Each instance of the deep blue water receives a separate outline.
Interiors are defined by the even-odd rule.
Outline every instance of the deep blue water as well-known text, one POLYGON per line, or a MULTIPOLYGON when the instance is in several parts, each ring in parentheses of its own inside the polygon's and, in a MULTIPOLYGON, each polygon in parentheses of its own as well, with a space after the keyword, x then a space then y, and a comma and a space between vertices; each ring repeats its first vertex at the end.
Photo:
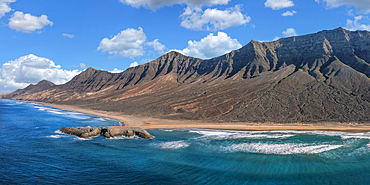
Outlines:
POLYGON ((260 132, 229 131, 213 130, 148 130, 155 138, 151 140, 119 137, 114 139, 106 139, 102 137, 97 137, 85 140, 58 132, 60 128, 70 126, 93 126, 120 125, 117 121, 44 106, 32 103, 6 100, 0 100, 0 184, 156 184, 370 184, 370 133, 356 133, 309 131, 282 131, 260 132))

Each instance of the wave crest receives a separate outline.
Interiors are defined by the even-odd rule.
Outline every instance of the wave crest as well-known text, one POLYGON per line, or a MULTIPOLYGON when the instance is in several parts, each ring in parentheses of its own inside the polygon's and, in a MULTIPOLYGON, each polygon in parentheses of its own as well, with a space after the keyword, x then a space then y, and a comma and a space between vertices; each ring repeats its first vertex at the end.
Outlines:
POLYGON ((172 141, 170 142, 166 142, 157 144, 157 146, 163 149, 174 149, 185 148, 189 146, 189 143, 188 143, 184 141, 172 141))
POLYGON ((241 144, 234 144, 230 146, 225 148, 225 150, 235 152, 247 152, 254 153, 275 154, 285 155, 298 154, 316 154, 343 147, 343 145, 327 145, 325 144, 321 145, 299 144, 286 143, 284 144, 259 143, 243 143, 241 144))

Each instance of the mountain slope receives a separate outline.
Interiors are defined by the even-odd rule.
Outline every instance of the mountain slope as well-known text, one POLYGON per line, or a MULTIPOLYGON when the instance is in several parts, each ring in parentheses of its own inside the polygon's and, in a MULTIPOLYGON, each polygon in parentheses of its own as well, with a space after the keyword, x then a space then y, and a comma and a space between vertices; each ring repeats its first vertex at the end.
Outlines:
POLYGON ((323 122, 327 121, 336 122, 370 122, 370 33, 366 31, 350 31, 339 28, 334 30, 325 30, 314 34, 285 38, 272 42, 263 42, 252 41, 243 47, 222 56, 206 60, 185 56, 177 52, 172 51, 151 62, 128 69, 121 73, 111 73, 89 68, 65 84, 56 86, 52 85, 32 90, 32 86, 4 96, 3 98, 57 103, 62 104, 76 105, 86 108, 120 112, 124 114, 130 114, 157 117, 171 119, 190 119, 210 121, 281 122, 323 122))

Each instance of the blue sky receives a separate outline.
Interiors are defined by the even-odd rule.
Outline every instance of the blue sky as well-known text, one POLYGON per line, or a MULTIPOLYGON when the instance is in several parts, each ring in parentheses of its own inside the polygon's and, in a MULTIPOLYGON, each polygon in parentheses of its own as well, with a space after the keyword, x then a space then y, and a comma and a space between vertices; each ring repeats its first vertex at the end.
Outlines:
POLYGON ((351 30, 370 30, 370 0, 251 0, 104 0, 0 0, 0 92, 11 91, 45 79, 49 80, 57 84, 64 83, 88 67, 110 71, 119 72, 137 64, 143 64, 155 59, 169 51, 174 50, 181 52, 186 55, 205 59, 221 55, 244 46, 253 39, 259 41, 271 41, 284 37, 308 34, 341 27, 351 30))

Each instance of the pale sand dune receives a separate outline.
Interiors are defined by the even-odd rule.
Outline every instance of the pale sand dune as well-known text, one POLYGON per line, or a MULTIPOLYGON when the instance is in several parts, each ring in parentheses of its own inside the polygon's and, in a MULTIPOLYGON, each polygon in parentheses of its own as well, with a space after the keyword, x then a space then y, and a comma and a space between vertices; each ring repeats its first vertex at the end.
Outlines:
POLYGON ((145 129, 174 129, 189 128, 210 129, 233 130, 265 131, 274 130, 315 130, 336 131, 355 132, 359 132, 370 131, 370 124, 344 123, 317 123, 313 124, 293 123, 248 123, 244 122, 220 123, 214 123, 197 121, 189 120, 170 120, 146 117, 128 115, 124 115, 114 112, 99 111, 95 110, 85 109, 73 106, 52 104, 44 103, 40 103, 44 105, 62 109, 75 111, 81 113, 93 115, 101 117, 105 117, 121 121, 127 126, 134 127, 139 127, 145 129))

